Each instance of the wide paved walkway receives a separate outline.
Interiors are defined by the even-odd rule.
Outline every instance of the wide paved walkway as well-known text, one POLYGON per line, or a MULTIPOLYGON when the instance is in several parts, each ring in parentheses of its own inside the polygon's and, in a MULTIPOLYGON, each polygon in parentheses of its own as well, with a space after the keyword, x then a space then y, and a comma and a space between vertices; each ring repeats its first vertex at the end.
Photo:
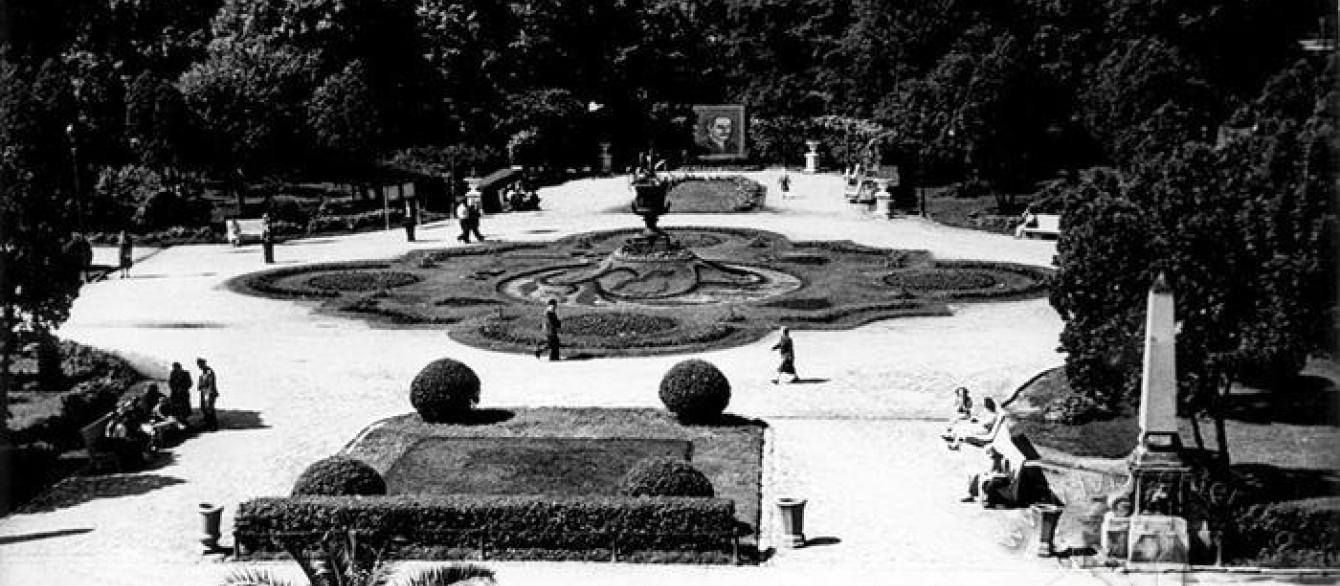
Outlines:
MULTIPOLYGON (((165 466, 107 481, 76 478, 77 496, 60 508, 16 514, 0 521, 0 584, 213 584, 235 566, 199 555, 197 502, 224 504, 226 536, 237 502, 256 496, 284 494, 307 463, 338 451, 357 431, 375 419, 409 411, 407 385, 419 368, 432 359, 450 355, 469 364, 481 375, 485 406, 659 406, 656 390, 660 375, 681 357, 609 359, 553 364, 461 346, 436 329, 388 330, 314 312, 310 305, 238 295, 221 286, 230 277, 264 268, 256 246, 199 245, 168 248, 142 260, 128 280, 115 278, 86 287, 60 335, 121 353, 160 377, 174 359, 190 366, 196 356, 206 356, 218 371, 224 430, 199 436, 173 448, 165 466)), ((770 545, 776 495, 808 498, 807 533, 821 545, 779 553, 760 568, 487 562, 506 584, 618 584, 880 582, 899 574, 913 583, 1103 583, 1114 577, 1059 572, 1052 563, 1023 557, 1015 533, 1019 512, 987 511, 957 502, 964 480, 959 461, 948 457, 936 436, 955 385, 1002 397, 1039 370, 1061 363, 1055 349, 1061 323, 1043 300, 955 307, 953 317, 897 319, 842 332, 796 332, 800 372, 818 383, 777 387, 767 382, 774 359, 767 341, 702 355, 725 371, 735 388, 730 412, 767 419, 771 425, 764 493, 764 543, 770 545)), ((940 257, 1050 264, 1055 244, 943 227, 917 218, 880 220, 846 204, 836 176, 793 175, 793 199, 770 198, 768 212, 748 215, 669 215, 662 225, 734 225, 773 230, 797 239, 849 239, 871 245, 925 249, 940 257)), ((542 191, 545 211, 485 217, 483 233, 503 240, 548 239, 579 231, 637 225, 637 217, 612 212, 631 197, 624 178, 579 181, 542 191)), ((411 249, 454 246, 454 227, 445 222, 420 230, 422 241, 409 245, 398 231, 310 239, 282 244, 275 253, 281 264, 392 257, 411 249)), ((755 173, 764 184, 775 187, 777 172, 755 173)))

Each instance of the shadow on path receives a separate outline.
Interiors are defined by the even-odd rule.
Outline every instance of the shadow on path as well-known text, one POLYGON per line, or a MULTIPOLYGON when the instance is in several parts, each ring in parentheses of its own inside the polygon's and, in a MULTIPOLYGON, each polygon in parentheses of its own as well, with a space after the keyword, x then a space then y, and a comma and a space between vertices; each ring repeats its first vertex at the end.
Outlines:
POLYGON ((90 527, 83 528, 65 529, 7 536, 0 536, 0 545, 45 539, 73 535, 88 533, 94 530, 90 527))
POLYGON ((227 430, 264 429, 270 427, 263 422, 259 411, 249 410, 241 410, 217 409, 218 427, 220 431, 227 430))
POLYGON ((160 488, 185 483, 181 478, 148 473, 131 473, 100 476, 76 476, 67 478, 23 506, 17 513, 26 514, 48 512, 74 506, 98 499, 137 495, 147 493, 160 488))

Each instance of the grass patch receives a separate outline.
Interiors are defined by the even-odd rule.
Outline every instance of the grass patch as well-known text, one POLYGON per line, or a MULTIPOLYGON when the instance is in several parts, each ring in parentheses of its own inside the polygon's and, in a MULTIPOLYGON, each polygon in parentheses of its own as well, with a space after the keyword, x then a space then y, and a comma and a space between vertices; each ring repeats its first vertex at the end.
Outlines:
POLYGON ((573 496, 582 495, 617 495, 626 472, 641 459, 653 457, 669 457, 684 460, 691 459, 692 443, 681 439, 610 438, 469 438, 433 437, 422 439, 406 451, 391 469, 386 478, 389 494, 516 494, 573 496))
MULTIPOLYGON (((581 448, 587 455, 570 459, 567 464, 526 464, 537 487, 573 495, 572 489, 559 486, 564 482, 601 490, 616 473, 618 466, 601 464, 606 482, 593 484, 579 476, 595 454, 625 454, 625 459, 638 450, 665 449, 673 445, 691 444, 691 463, 711 480, 717 497, 735 501, 737 519, 757 532, 759 526, 763 436, 766 423, 727 415, 721 425, 683 426, 667 412, 653 409, 538 408, 512 410, 512 417, 496 418, 489 424, 427 424, 416 414, 399 415, 373 425, 344 450, 344 454, 367 462, 385 476, 394 475, 395 467, 424 440, 468 440, 485 452, 519 438, 516 449, 504 449, 505 458, 540 457, 542 452, 565 447, 581 448), (608 440, 603 448, 591 448, 589 442, 608 440), (651 440, 631 444, 629 440, 651 440), (557 440, 582 440, 567 443, 557 440)), ((513 474, 492 466, 483 466, 470 483, 475 486, 487 486, 483 479, 492 474, 513 474)), ((442 455, 437 463, 464 462, 458 455, 442 455)), ((465 445, 446 443, 438 447, 465 445)), ((517 480, 526 477, 515 471, 517 480)), ((446 474, 463 474, 459 469, 446 474)))

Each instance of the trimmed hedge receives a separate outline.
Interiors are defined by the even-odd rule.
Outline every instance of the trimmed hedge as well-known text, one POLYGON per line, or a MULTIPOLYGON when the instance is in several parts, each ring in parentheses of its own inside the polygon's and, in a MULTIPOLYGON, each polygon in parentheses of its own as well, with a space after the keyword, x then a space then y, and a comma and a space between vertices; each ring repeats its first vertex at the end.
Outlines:
POLYGON ((432 423, 458 420, 468 415, 480 399, 481 383, 477 375, 469 366, 449 358, 443 358, 427 364, 411 383, 411 402, 414 408, 426 422, 432 423))
POLYGON ((312 539, 331 529, 352 530, 365 535, 403 535, 414 546, 440 550, 485 548, 489 550, 522 549, 578 551, 607 550, 617 541, 619 551, 729 551, 740 530, 734 515, 734 502, 726 499, 659 497, 573 497, 489 495, 406 495, 385 497, 326 497, 260 498, 240 503, 235 520, 236 543, 249 552, 280 551, 273 538, 312 539))
POLYGON ((630 469, 622 480, 620 493, 629 496, 664 496, 709 498, 714 496, 714 489, 706 476, 687 462, 678 459, 663 457, 653 457, 640 460, 630 469))
POLYGON ((298 477, 293 489, 293 495, 311 495, 344 496, 350 495, 371 496, 384 495, 387 491, 386 483, 379 473, 366 463, 350 457, 337 455, 326 458, 313 463, 298 477))
POLYGON ((731 390, 729 381, 719 369, 709 362, 699 359, 689 359, 676 364, 664 375, 659 388, 659 396, 666 408, 683 421, 709 421, 719 417, 729 404, 731 390))

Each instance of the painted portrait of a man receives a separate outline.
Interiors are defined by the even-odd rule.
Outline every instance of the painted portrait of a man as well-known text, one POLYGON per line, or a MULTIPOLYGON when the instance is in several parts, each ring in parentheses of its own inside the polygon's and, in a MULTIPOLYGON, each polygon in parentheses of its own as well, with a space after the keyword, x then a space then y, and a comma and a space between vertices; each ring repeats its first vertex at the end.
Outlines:
POLYGON ((694 105, 696 120, 694 140, 699 158, 708 160, 745 158, 746 154, 745 144, 745 124, 744 105, 694 105))

